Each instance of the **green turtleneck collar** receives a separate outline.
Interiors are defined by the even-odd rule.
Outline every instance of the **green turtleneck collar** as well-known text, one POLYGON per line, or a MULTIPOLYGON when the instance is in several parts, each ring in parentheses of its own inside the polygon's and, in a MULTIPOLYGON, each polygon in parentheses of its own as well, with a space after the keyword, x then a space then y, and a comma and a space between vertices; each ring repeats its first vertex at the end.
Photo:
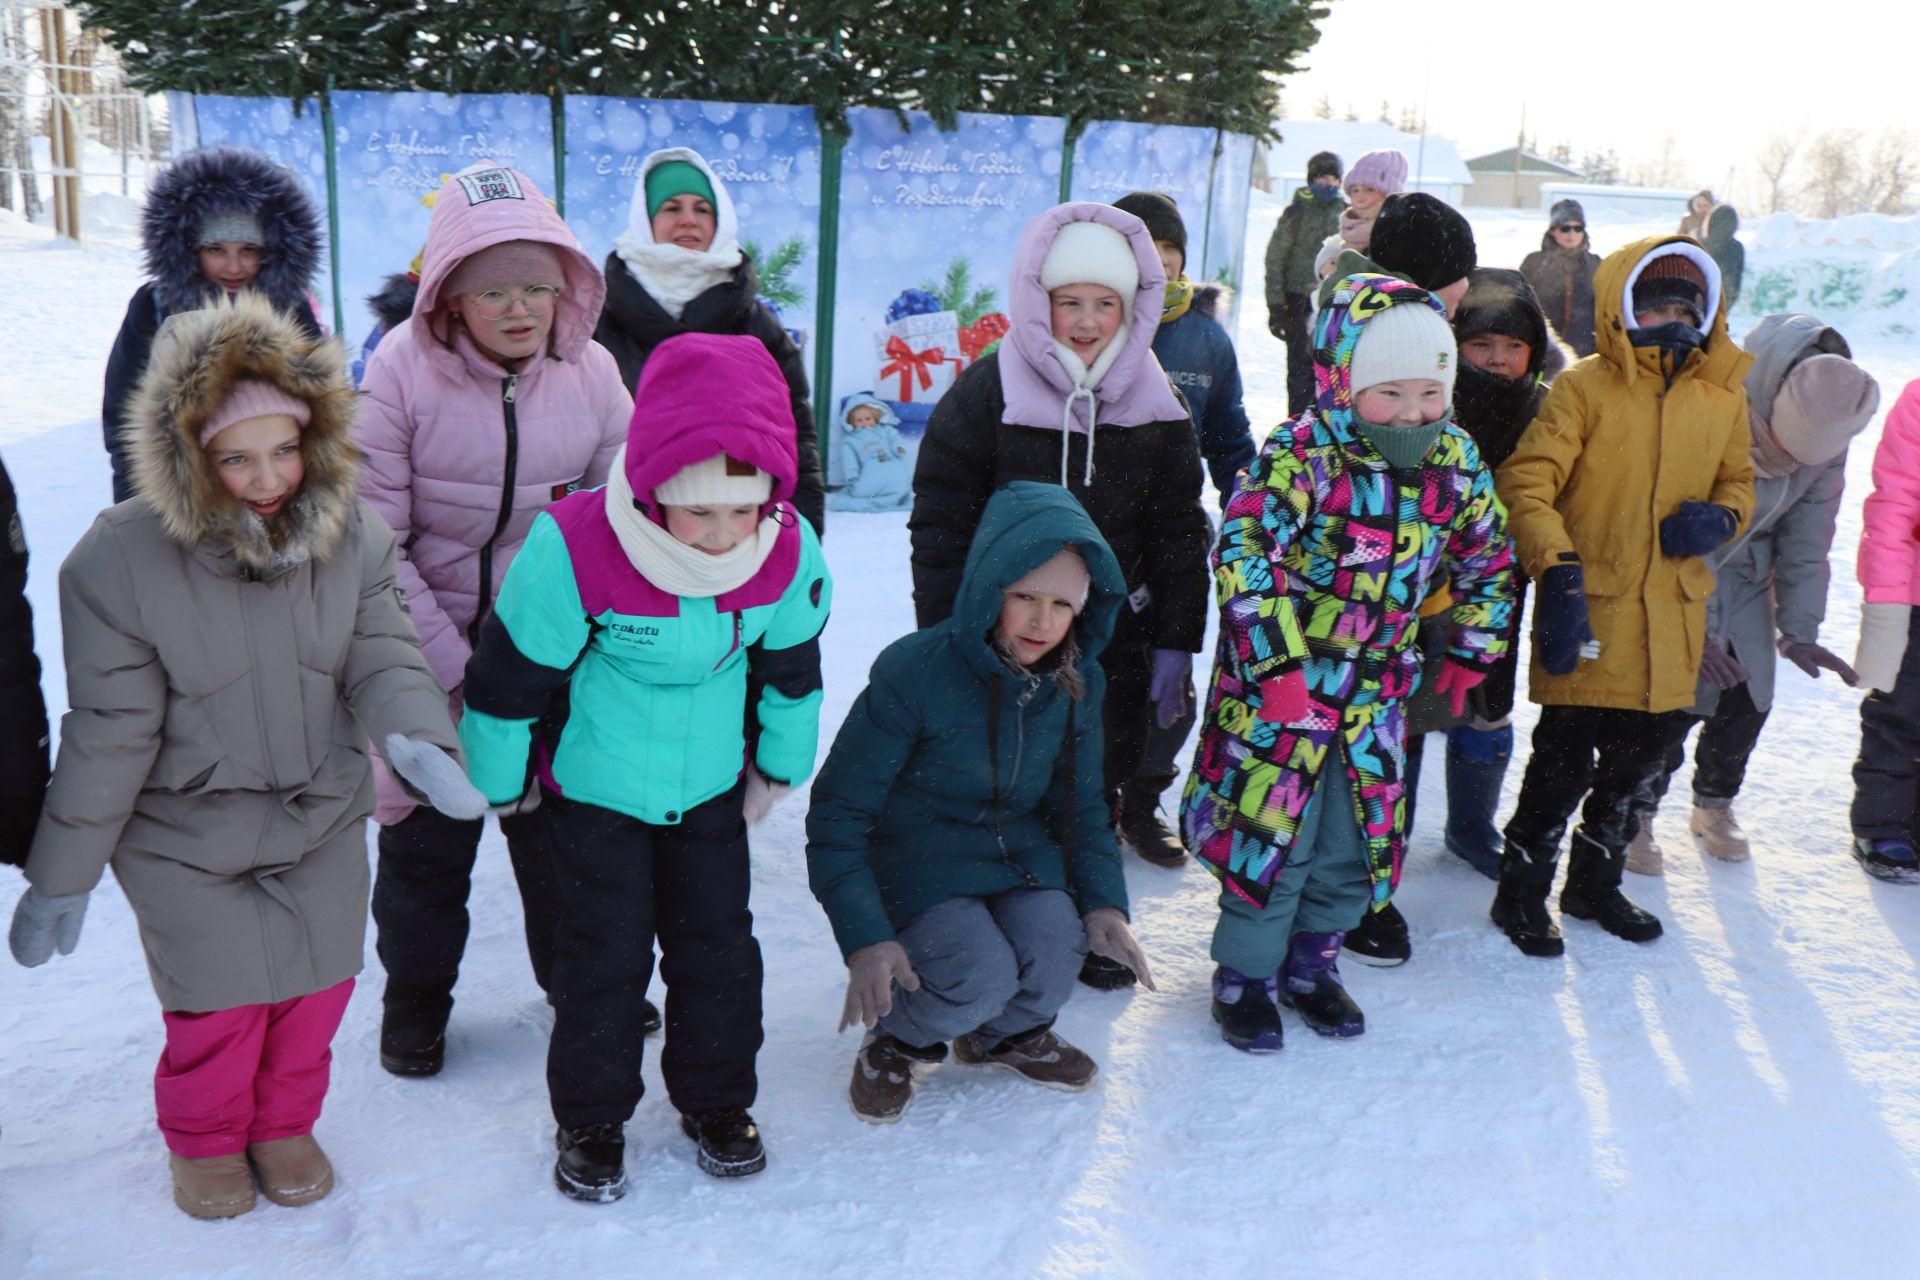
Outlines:
POLYGON ((1419 427, 1400 427, 1367 422, 1355 415, 1352 420, 1353 429, 1395 469, 1411 469, 1419 465, 1450 420, 1450 416, 1419 427))

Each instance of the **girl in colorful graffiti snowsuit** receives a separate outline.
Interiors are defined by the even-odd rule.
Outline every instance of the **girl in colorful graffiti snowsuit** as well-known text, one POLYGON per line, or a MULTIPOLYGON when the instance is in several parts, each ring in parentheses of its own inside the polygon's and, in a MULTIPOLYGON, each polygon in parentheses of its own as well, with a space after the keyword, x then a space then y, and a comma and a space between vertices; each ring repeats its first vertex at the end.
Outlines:
POLYGON ((1459 706, 1502 656, 1511 605, 1512 552, 1491 478, 1468 434, 1445 419, 1457 353, 1440 301, 1419 287, 1388 276, 1363 274, 1341 279, 1316 321, 1317 405, 1274 432, 1229 505, 1214 561, 1221 625, 1212 690, 1181 814, 1188 844, 1224 881, 1215 940, 1214 1016, 1229 1044, 1254 1052, 1279 1049, 1282 1031, 1275 1001, 1290 1003, 1321 1034, 1357 1035, 1365 1021, 1340 984, 1335 966, 1343 932, 1389 899, 1403 853, 1403 703, 1419 684, 1418 608, 1438 579, 1452 580, 1454 632, 1439 687, 1459 706))
MULTIPOLYGON (((611 356, 591 338, 605 291, 602 280, 570 231, 527 176, 509 168, 478 166, 446 181, 435 199, 411 320, 384 335, 366 370, 358 442, 367 455, 361 492, 401 538, 399 581, 431 667, 458 708, 465 666, 507 571, 541 509, 573 489, 603 484, 631 417, 632 402, 611 356)), ((386 972, 379 1057, 386 1070, 402 1076, 430 1076, 443 1067, 447 1028, 469 931, 468 896, 483 825, 423 809, 380 772, 378 859, 373 901, 378 951, 386 972)), ((522 902, 527 946, 535 982, 547 987, 555 913, 551 875, 525 814, 498 815, 522 902)))
POLYGON ((556 1185, 573 1198, 605 1202, 625 1193, 623 1126, 640 1100, 643 1020, 657 934, 668 991, 661 1071, 704 1171, 727 1178, 758 1172, 766 1160, 752 1116, 761 1033, 761 955, 751 927, 747 825, 813 770, 822 687, 818 641, 831 601, 830 580, 815 532, 789 504, 798 469, 788 390, 771 355, 751 336, 687 334, 662 342, 643 369, 632 427, 605 489, 572 494, 537 517, 466 670, 467 709, 460 730, 474 780, 495 804, 538 797, 531 819, 556 873, 560 917, 549 991, 556 1010, 547 1077, 557 1131, 556 1185))
POLYGON ((331 1190, 332 1165, 311 1135, 329 1085, 330 1045, 362 965, 368 895, 365 820, 375 804, 367 737, 429 802, 469 819, 485 809, 450 752, 458 748, 444 693, 429 671, 396 589, 395 535, 355 493, 354 398, 338 343, 317 341, 263 297, 247 294, 171 318, 159 333, 126 422, 135 498, 104 510, 61 566, 60 589, 68 697, 57 761, 9 939, 16 959, 32 967, 77 943, 89 896, 109 862, 136 918, 167 1030, 153 1089, 180 1209, 197 1218, 233 1217, 254 1207, 256 1190, 280 1204, 308 1204, 331 1190))

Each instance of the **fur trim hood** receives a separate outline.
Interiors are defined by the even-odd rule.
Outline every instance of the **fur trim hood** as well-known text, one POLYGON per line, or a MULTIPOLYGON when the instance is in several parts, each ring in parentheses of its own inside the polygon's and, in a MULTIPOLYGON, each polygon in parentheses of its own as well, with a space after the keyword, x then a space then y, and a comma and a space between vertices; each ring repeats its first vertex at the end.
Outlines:
POLYGON ((377 291, 367 296, 366 303, 376 318, 387 331, 391 332, 407 324, 411 316, 419 289, 419 280, 412 273, 393 273, 386 277, 377 291))
POLYGON ((271 577, 308 559, 326 559, 355 511, 359 456, 351 437, 356 398, 345 371, 345 351, 335 340, 314 339, 261 296, 248 292, 201 309, 170 315, 161 328, 123 426, 136 497, 155 510, 168 537, 189 548, 209 544, 215 554, 232 556, 244 573, 271 577), (305 476, 298 494, 271 526, 228 494, 199 443, 200 431, 238 380, 258 377, 309 404, 313 418, 300 434, 305 476))
POLYGON ((256 152, 222 147, 188 152, 164 170, 150 188, 142 215, 142 237, 146 266, 163 306, 171 313, 201 307, 210 294, 222 292, 201 275, 198 256, 201 224, 211 213, 242 210, 257 218, 264 234, 259 272, 251 288, 285 311, 302 304, 325 247, 319 212, 295 173, 256 152))

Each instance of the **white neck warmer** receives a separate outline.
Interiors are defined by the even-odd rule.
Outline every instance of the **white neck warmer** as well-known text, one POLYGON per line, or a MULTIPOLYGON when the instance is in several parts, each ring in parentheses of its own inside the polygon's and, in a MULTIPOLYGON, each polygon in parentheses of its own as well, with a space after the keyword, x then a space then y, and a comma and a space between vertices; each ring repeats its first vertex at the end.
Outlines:
POLYGON ((615 239, 616 252, 636 279, 669 314, 678 319, 690 301, 707 290, 730 279, 744 258, 736 240, 716 238, 707 251, 697 252, 674 245, 637 239, 629 232, 615 239))
POLYGON ((605 508, 609 523, 633 568, 656 587, 679 597, 711 598, 743 586, 757 574, 775 548, 782 524, 771 514, 762 520, 753 535, 723 555, 712 556, 678 540, 634 506, 634 495, 625 471, 626 446, 616 454, 604 493, 605 508))

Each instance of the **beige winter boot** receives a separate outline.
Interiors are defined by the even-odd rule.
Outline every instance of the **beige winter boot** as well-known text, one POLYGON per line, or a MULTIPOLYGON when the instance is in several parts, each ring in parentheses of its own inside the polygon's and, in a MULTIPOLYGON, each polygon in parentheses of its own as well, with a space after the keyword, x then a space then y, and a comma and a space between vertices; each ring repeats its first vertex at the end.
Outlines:
POLYGON ((256 1201, 253 1176, 245 1154, 236 1152, 228 1155, 189 1159, 169 1152, 176 1205, 185 1213, 199 1219, 218 1219, 236 1216, 254 1208, 256 1201))
POLYGON ((310 1134, 256 1143, 248 1148, 247 1155, 258 1175, 261 1193, 277 1204, 291 1206, 308 1204, 326 1196, 333 1187, 333 1172, 328 1158, 310 1134))
POLYGON ((1699 840, 1709 855, 1721 861, 1738 862, 1749 860, 1751 854, 1750 843, 1730 807, 1708 808, 1695 806, 1690 821, 1690 833, 1699 840))
POLYGON ((1659 876, 1664 874, 1664 861, 1663 852, 1655 840, 1653 829, 1653 815, 1649 815, 1642 820, 1638 832, 1627 847, 1624 865, 1627 871, 1646 876, 1659 876))

